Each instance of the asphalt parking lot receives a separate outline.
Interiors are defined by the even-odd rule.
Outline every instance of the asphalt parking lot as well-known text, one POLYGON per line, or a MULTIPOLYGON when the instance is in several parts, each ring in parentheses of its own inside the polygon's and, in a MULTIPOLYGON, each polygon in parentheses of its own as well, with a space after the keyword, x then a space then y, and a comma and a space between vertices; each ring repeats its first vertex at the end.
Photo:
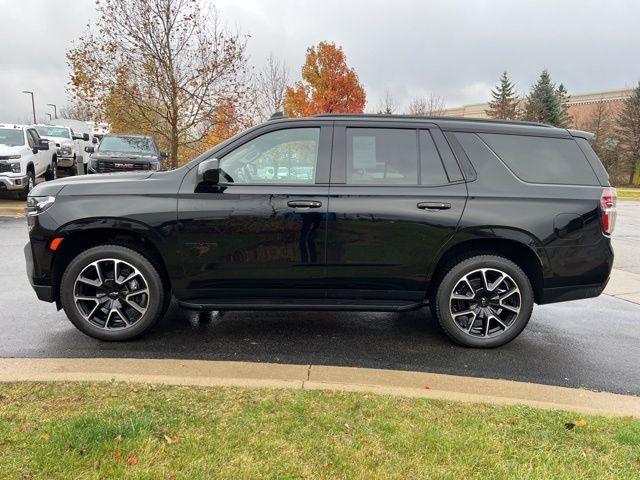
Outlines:
MULTIPOLYGON (((204 317, 172 307, 166 317, 150 334, 139 340, 121 343, 105 343, 86 337, 73 327, 62 312, 57 312, 54 305, 38 301, 27 282, 22 249, 28 238, 24 218, 0 218, 0 357, 108 357, 231 360, 386 368, 507 379, 640 395, 640 305, 604 295, 595 299, 536 307, 531 321, 522 335, 505 347, 492 350, 466 349, 452 345, 441 332, 426 310, 406 313, 231 312, 221 317, 215 314, 204 317)), ((640 243, 640 202, 625 202, 622 207, 615 239, 616 265, 629 271, 640 273, 640 261, 637 254, 640 243)))

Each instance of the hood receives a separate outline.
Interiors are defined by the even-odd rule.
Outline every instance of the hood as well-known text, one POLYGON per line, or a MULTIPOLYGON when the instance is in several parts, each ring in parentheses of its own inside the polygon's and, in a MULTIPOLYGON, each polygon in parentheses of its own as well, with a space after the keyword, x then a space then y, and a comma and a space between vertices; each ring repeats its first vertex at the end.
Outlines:
POLYGON ((41 135, 41 139, 42 138, 53 141, 57 143, 64 144, 71 144, 72 140, 68 138, 64 137, 57 137, 51 136, 41 135))
POLYGON ((27 146, 9 146, 0 144, 0 156, 8 156, 15 155, 23 153, 26 147, 27 146))
MULTIPOLYGON (((94 193, 100 190, 108 191, 114 186, 120 184, 125 184, 143 181, 152 176, 156 172, 152 171, 137 171, 135 172, 129 172, 73 176, 45 182, 38 184, 30 193, 31 196, 62 195, 69 195, 94 193)), ((127 188, 134 190, 136 187, 132 185, 127 188)))

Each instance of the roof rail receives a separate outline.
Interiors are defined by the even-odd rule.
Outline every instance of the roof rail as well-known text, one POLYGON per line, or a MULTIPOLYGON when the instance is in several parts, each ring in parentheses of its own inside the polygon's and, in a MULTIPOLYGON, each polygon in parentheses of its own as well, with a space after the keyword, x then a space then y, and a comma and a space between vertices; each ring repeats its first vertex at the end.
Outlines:
POLYGON ((553 126, 547 124, 535 122, 515 120, 509 120, 482 118, 456 117, 446 116, 429 116, 386 114, 363 114, 355 113, 351 114, 347 113, 327 113, 314 115, 314 117, 327 118, 343 118, 347 117, 366 118, 384 118, 393 119, 416 120, 436 121, 441 120, 452 121, 473 122, 520 125, 526 125, 553 128, 553 126))

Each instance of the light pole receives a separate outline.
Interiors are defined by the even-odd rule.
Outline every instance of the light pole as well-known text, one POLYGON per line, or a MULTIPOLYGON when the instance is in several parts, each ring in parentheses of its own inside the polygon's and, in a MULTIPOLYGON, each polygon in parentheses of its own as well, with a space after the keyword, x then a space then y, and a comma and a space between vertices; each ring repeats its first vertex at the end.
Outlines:
POLYGON ((58 118, 57 113, 57 108, 55 104, 47 104, 47 106, 52 106, 54 110, 54 118, 56 119, 58 118))
POLYGON ((34 93, 31 91, 22 91, 22 93, 29 94, 31 95, 32 104, 33 120, 34 124, 36 124, 37 123, 35 109, 34 97, 34 93))

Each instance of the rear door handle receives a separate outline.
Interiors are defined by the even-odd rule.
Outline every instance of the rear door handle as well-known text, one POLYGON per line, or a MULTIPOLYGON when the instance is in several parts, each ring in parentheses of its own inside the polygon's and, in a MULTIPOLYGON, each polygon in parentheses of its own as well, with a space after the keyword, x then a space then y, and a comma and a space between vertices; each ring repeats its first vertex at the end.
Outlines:
POLYGON ((436 202, 420 202, 416 205, 419 209, 430 210, 444 210, 452 208, 450 203, 436 202))
POLYGON ((292 200, 287 202, 287 206, 294 208, 319 208, 322 206, 322 202, 318 201, 298 200, 292 200))

